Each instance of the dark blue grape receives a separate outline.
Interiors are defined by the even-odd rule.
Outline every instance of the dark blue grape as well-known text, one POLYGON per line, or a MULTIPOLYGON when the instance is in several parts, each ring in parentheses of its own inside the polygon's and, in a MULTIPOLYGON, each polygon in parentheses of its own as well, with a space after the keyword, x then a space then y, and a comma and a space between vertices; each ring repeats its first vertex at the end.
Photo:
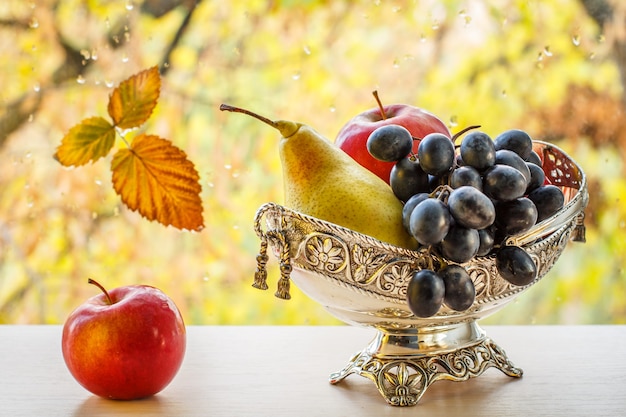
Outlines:
POLYGON ((533 150, 530 154, 530 155, 526 160, 527 162, 532 163, 536 165, 541 167, 542 166, 542 162, 541 158, 538 153, 533 150))
POLYGON ((413 138, 409 131, 403 126, 392 124, 377 127, 369 136, 366 143, 367 150, 376 159, 387 162, 394 162, 406 157, 411 152, 413 144, 413 138))
POLYGON ((540 187, 544 185, 545 179, 545 173, 541 167, 533 163, 527 162, 527 165, 529 169, 530 175, 530 181, 527 187, 525 194, 528 194, 535 189, 540 187))
POLYGON ((389 183, 392 190, 398 199, 404 202, 408 200, 412 196, 420 192, 429 191, 429 181, 428 174, 425 173, 417 161, 407 158, 403 158, 396 163, 391 169, 389 183))
POLYGON ((447 234, 441 243, 441 251, 443 256, 452 262, 463 263, 470 261, 477 254, 480 244, 480 238, 477 230, 468 228, 456 224, 451 226, 447 234))
POLYGON ((494 145, 496 150, 505 149, 512 151, 519 155, 522 159, 526 160, 530 157, 532 150, 532 139, 525 131, 517 129, 511 129, 503 132, 494 139, 494 145))
POLYGON ((504 201, 511 201, 524 195, 527 185, 526 179, 520 171, 510 166, 506 165, 496 164, 485 173, 483 177, 483 192, 488 196, 495 200, 504 201))
POLYGON ((402 223, 406 230, 410 232, 410 217, 414 208, 420 203, 430 197, 428 193, 419 193, 414 195, 406 201, 403 207, 402 214, 402 223))
POLYGON ((458 311, 466 311, 474 302, 476 293, 474 284, 465 268, 458 265, 451 264, 440 270, 438 274, 443 280, 445 289, 444 304, 453 310, 458 311))
POLYGON ((449 196, 447 202, 451 215, 459 225, 469 228, 476 229, 483 229, 493 224, 496 216, 495 208, 491 200, 479 190, 470 186, 462 186, 452 191, 449 196))
POLYGON ((450 171, 454 164, 455 160, 455 150, 453 142, 446 135, 439 133, 432 133, 425 136, 420 142, 418 146, 418 158, 421 166, 426 173, 436 176, 440 176, 450 171))
POLYGON ((517 246, 503 246, 498 249, 496 255, 496 266, 497 270, 502 277, 513 285, 522 286, 530 284, 537 276, 537 267, 529 254, 524 250, 517 246))
POLYGON ((493 142, 487 134, 479 131, 474 131, 469 133, 464 137, 460 147, 460 154, 464 164, 472 167, 481 172, 495 164, 495 147, 493 142))
POLYGON ((445 286, 443 280, 434 271, 427 269, 422 269, 413 275, 407 286, 407 302, 410 309, 415 316, 422 318, 430 317, 436 314, 442 306, 445 294, 445 286))
POLYGON ((477 256, 485 256, 489 254, 492 250, 494 246, 495 242, 495 235, 493 226, 487 228, 478 230, 479 237, 480 241, 479 248, 477 252, 477 256))
POLYGON ((480 190, 482 190, 482 178, 479 172, 474 168, 470 166, 461 166, 454 169, 450 175, 449 180, 449 185, 453 188, 458 188, 462 186, 471 186, 480 190))
POLYGON ((537 188, 528 194, 528 198, 533 201, 537 209, 538 214, 537 221, 539 222, 544 220, 558 212, 564 205, 564 194, 560 188, 552 184, 548 184, 537 188))
POLYGON ((447 185, 449 181, 449 173, 446 173, 441 176, 437 176, 431 175, 429 173, 429 189, 431 192, 438 188, 439 186, 443 185, 447 185))
POLYGON ((412 212, 409 221, 409 226, 410 232, 419 243, 426 246, 440 243, 448 232, 451 220, 448 208, 442 201, 434 198, 429 198, 416 206, 412 212))
POLYGON ((511 201, 496 203, 496 218, 495 222, 499 231, 508 236, 518 234, 526 231, 536 224, 538 213, 536 206, 529 198, 522 197, 511 201))
POLYGON ((524 176, 529 183, 531 176, 527 163, 518 155, 514 152, 506 149, 496 151, 496 164, 509 165, 521 172, 524 176))

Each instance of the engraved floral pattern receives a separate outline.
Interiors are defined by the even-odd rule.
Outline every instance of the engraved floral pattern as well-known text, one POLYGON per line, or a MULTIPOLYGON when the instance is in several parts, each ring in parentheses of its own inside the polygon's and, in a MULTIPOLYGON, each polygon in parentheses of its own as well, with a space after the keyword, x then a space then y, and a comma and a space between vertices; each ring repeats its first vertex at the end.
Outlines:
POLYGON ((330 237, 326 236, 313 236, 307 243, 307 259, 309 263, 317 269, 330 272, 337 272, 344 268, 345 259, 342 246, 335 245, 335 241, 330 237))
POLYGON ((385 367, 383 367, 379 377, 379 383, 381 387, 388 395, 387 399, 390 404, 398 406, 411 406, 416 404, 421 396, 426 384, 426 378, 424 374, 418 371, 406 362, 403 361, 398 363, 392 363, 385 367))
POLYGON ((372 247, 364 248, 359 245, 354 245, 352 251, 352 257, 355 264, 354 275, 354 281, 361 284, 368 284, 374 277, 370 272, 378 268, 385 263, 386 257, 384 254, 377 254, 372 247))
POLYGON ((380 282, 380 287, 383 291, 403 297, 406 296, 408 283, 415 271, 415 266, 409 263, 399 263, 390 265, 383 273, 380 282))

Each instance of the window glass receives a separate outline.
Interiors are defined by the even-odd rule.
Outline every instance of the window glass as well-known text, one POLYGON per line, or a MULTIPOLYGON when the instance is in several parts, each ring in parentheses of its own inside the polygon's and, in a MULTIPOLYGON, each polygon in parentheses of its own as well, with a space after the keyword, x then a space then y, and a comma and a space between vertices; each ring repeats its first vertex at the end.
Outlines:
MULTIPOLYGON (((270 118, 305 122, 331 140, 352 116, 377 106, 371 91, 377 90, 383 104, 402 103, 421 107, 438 116, 453 133, 474 124, 493 136, 506 129, 523 128, 536 138, 557 144, 584 167, 590 186, 586 244, 571 243, 543 282, 486 321, 492 323, 623 323, 626 319, 624 260, 626 187, 623 158, 626 147, 626 28, 626 9, 617 1, 567 0, 335 1, 89 0, 3 0, 0 9, 0 323, 62 323, 72 309, 99 290, 86 284, 91 277, 108 287, 140 283, 158 286, 176 301, 189 324, 333 324, 340 323, 293 285, 290 302, 251 287, 260 243, 252 228, 255 212, 264 202, 283 202, 283 178, 278 151, 279 133, 251 119, 219 111, 220 102, 247 108, 270 118), (65 168, 53 157, 66 133, 84 119, 96 116, 108 117, 107 106, 112 90, 129 77, 156 65, 161 69, 161 85, 157 106, 141 129, 128 134, 148 133, 166 139, 185 152, 198 170, 205 227, 199 232, 182 231, 147 220, 124 204, 114 189, 111 170, 113 153, 81 167, 65 168)), ((269 257, 269 283, 274 286, 279 276, 277 260, 269 257)), ((124 141, 117 140, 113 150, 126 148, 124 141)))

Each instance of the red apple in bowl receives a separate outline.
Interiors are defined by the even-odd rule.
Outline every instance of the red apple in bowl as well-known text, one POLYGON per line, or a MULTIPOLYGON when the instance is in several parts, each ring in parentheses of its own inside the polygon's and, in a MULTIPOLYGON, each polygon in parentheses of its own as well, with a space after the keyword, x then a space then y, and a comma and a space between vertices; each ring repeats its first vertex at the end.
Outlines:
MULTIPOLYGON (((384 125, 395 124, 405 127, 414 138, 420 139, 430 133, 438 132, 451 137, 449 130, 441 120, 431 113, 423 109, 414 106, 403 104, 391 104, 370 109, 355 116, 342 127, 335 140, 335 144, 343 150, 359 163, 388 183, 391 170, 395 162, 385 162, 376 159, 369 154, 366 145, 369 135, 377 128, 384 125)), ((413 146, 413 152, 417 152, 419 140, 415 140, 413 146)))
POLYGON ((186 331, 182 316, 173 301, 157 288, 145 285, 135 285, 120 287, 107 292, 101 285, 90 279, 89 282, 100 287, 102 293, 89 299, 71 313, 64 324, 62 336, 62 351, 65 362, 72 376, 86 389, 96 395, 107 398, 121 400, 132 400, 154 395, 166 387, 176 375, 184 358, 186 346, 186 331))

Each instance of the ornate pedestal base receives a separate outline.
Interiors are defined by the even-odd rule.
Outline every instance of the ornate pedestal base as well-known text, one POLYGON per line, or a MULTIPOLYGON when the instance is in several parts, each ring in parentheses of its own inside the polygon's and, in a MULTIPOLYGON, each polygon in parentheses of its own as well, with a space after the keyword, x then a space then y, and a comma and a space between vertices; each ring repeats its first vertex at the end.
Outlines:
POLYGON ((375 339, 362 351, 354 355, 343 369, 330 375, 330 384, 337 384, 349 375, 355 373, 372 380, 381 394, 389 404, 396 406, 411 406, 416 405, 429 386, 439 380, 463 381, 481 375, 487 368, 494 367, 511 377, 521 377, 523 371, 512 364, 502 349, 490 339, 486 337, 484 332, 474 323, 464 324, 462 329, 456 328, 442 331, 438 329, 422 334, 422 330, 416 329, 412 332, 399 334, 380 331, 375 339), (450 333, 458 332, 464 330, 469 339, 450 337, 450 333), (459 341, 457 348, 445 349, 444 345, 449 345, 459 341))

